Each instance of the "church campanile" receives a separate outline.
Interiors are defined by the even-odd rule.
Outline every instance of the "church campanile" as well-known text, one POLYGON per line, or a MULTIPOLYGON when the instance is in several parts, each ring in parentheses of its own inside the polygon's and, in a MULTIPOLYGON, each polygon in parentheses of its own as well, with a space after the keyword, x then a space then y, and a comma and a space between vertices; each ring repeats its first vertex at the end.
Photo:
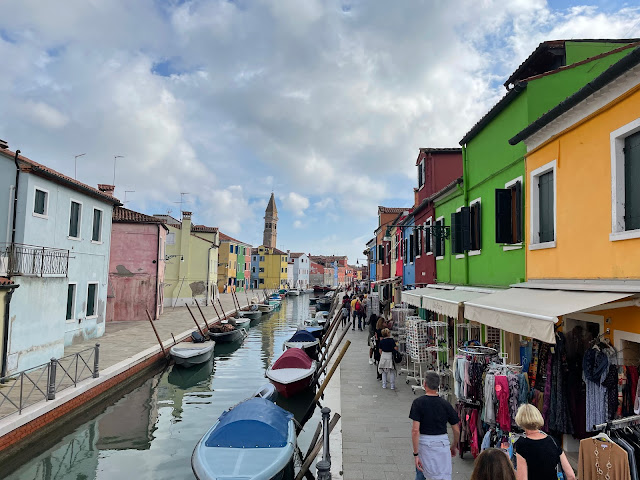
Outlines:
POLYGON ((276 248, 277 228, 276 230, 278 218, 274 195, 272 192, 269 202, 265 211, 265 218, 264 216, 265 223, 263 239, 263 245, 272 248, 276 248))

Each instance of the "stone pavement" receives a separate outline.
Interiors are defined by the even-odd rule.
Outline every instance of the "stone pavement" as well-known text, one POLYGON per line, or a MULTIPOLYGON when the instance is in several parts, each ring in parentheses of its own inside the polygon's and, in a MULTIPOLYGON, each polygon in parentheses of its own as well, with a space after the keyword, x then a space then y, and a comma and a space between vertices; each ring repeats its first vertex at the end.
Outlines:
MULTIPOLYGON (((411 404, 420 392, 414 395, 404 376, 397 378, 395 391, 381 388, 381 383, 376 380, 375 365, 368 365, 367 332, 356 331, 347 333, 346 339, 351 340, 351 345, 340 365, 341 381, 341 392, 343 463, 344 480, 411 480, 415 478, 415 472, 411 440, 411 421, 408 417, 411 404)), ((456 456, 453 461, 453 480, 468 480, 473 469, 473 458, 468 452, 463 460, 456 456)))

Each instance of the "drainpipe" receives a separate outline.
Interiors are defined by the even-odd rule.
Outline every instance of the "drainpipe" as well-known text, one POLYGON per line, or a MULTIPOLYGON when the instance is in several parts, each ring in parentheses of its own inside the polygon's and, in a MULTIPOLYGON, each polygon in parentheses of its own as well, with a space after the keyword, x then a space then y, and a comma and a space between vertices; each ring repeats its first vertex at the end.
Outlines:
POLYGON ((0 378, 6 377, 7 360, 8 352, 7 353, 9 334, 10 312, 10 304, 13 292, 20 286, 18 285, 12 285, 8 290, 5 297, 5 303, 4 320, 3 318, 4 325, 2 343, 3 348, 2 349, 3 354, 1 359, 0 378))
MULTIPOLYGON (((462 146, 463 170, 463 206, 467 207, 468 205, 469 192, 468 179, 467 153, 466 144, 462 146)), ((467 252, 465 255, 465 273, 464 284, 469 286, 469 257, 467 252)))
MULTIPOLYGON (((15 151, 14 161, 16 168, 16 173, 14 194, 14 198, 13 215, 12 224, 11 247, 15 243, 16 231, 17 212, 18 196, 18 186, 20 171, 20 169, 18 161, 18 157, 21 152, 19 149, 15 151)), ((9 271, 9 278, 11 278, 11 271, 9 271)))
MULTIPOLYGON (((159 311, 158 313, 159 308, 158 304, 159 292, 160 285, 159 284, 159 273, 160 257, 159 254, 156 263, 156 276, 155 301, 155 313, 154 318, 155 320, 159 319, 159 311)), ((161 225, 157 224, 158 233, 157 252, 160 253, 161 249, 161 225)))

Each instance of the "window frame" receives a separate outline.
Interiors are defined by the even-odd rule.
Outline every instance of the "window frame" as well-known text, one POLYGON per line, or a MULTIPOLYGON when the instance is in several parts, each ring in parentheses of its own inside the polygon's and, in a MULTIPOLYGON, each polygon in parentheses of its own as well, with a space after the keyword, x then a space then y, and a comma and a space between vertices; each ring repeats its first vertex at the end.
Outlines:
POLYGON ((426 234, 427 230, 425 228, 425 245, 426 255, 434 255, 432 243, 432 234, 433 220, 433 216, 429 216, 426 220, 424 224, 425 227, 429 228, 429 235, 426 234))
POLYGON ((529 250, 537 250, 541 249, 556 248, 557 242, 557 159, 546 164, 531 171, 530 176, 530 213, 529 250), (550 172, 553 172, 553 214, 554 236, 553 241, 539 242, 539 188, 538 188, 540 176, 550 172))
POLYGON ((43 187, 34 186, 33 204, 32 213, 33 216, 38 218, 47 219, 50 217, 48 215, 49 211, 49 198, 50 194, 49 190, 42 188, 43 187), (37 191, 41 191, 41 192, 45 193, 44 213, 42 214, 35 212, 36 202, 36 197, 37 191))
MULTIPOLYGON (((511 189, 517 182, 521 182, 520 183, 523 188, 524 186, 523 176, 521 175, 508 182, 506 182, 504 188, 507 189, 511 189)), ((508 251, 522 249, 523 245, 523 241, 516 243, 503 245, 503 251, 508 251)), ((523 207, 524 210, 524 204, 523 207)))
POLYGON ((76 241, 82 241, 81 234, 83 206, 83 202, 70 197, 70 202, 69 204, 70 208, 69 212, 68 239, 76 241), (71 225, 71 208, 73 203, 80 204, 78 219, 78 237, 74 237, 70 235, 71 225))
POLYGON ((87 293, 86 297, 85 316, 86 319, 93 318, 98 318, 98 314, 97 310, 98 304, 99 282, 87 282, 87 293), (93 307, 94 311, 92 315, 88 315, 89 307, 89 285, 96 285, 95 292, 94 303, 93 307))
MULTIPOLYGON (((480 239, 482 239, 482 204, 481 197, 469 201, 469 208, 476 204, 480 204, 480 226, 479 224, 480 232, 480 239)), ((467 256, 476 256, 481 254, 483 248, 476 250, 471 250, 467 251, 467 256)), ((471 234, 473 239, 473 228, 471 234)), ((471 222, 473 222, 473 217, 471 217, 471 222)), ((470 226, 473 227, 473 225, 470 226)))
MULTIPOLYGON (((78 283, 76 282, 69 282, 68 284, 67 295, 67 303, 68 301, 69 286, 73 285, 74 287, 74 292, 72 304, 72 318, 65 318, 65 321, 69 323, 74 323, 77 321, 76 316, 77 299, 78 287, 78 283)), ((66 317, 66 312, 65 315, 66 317)))
POLYGON ((102 244, 103 242, 102 238, 103 232, 104 210, 98 207, 93 207, 92 227, 91 234, 91 243, 96 244, 102 244), (93 236, 94 231, 95 213, 96 211, 100 211, 100 218, 99 235, 99 239, 94 241, 93 236))
POLYGON ((611 232, 609 236, 609 241, 618 241, 636 238, 640 238, 640 229, 626 230, 624 217, 625 213, 625 154, 624 150, 626 138, 636 133, 640 132, 640 117, 617 129, 610 133, 611 165, 611 203, 612 219, 611 232))
MULTIPOLYGON (((444 260, 446 253, 446 242, 442 242, 442 238, 435 238, 436 242, 440 242, 440 246, 441 245, 445 247, 441 253, 443 254, 439 256, 438 256, 436 251, 434 248, 434 255, 436 255, 436 261, 443 260, 444 260)), ((442 229, 442 233, 444 234, 445 220, 445 216, 436 217, 436 218, 434 226, 440 227, 442 229), (441 222, 439 225, 437 223, 441 222)))
MULTIPOLYGON (((464 253, 456 253, 455 259, 464 259, 466 255, 465 255, 463 242, 462 221, 461 215, 460 218, 460 222, 461 222, 459 235, 460 234, 461 236, 460 241, 462 246, 463 252, 464 253)), ((463 207, 461 206, 457 208, 455 213, 461 213, 463 207)), ((450 243, 453 238, 453 234, 450 237, 450 243)), ((451 229, 453 230, 453 225, 452 223, 451 229)), ((453 252, 453 248, 452 246, 452 250, 453 252)))

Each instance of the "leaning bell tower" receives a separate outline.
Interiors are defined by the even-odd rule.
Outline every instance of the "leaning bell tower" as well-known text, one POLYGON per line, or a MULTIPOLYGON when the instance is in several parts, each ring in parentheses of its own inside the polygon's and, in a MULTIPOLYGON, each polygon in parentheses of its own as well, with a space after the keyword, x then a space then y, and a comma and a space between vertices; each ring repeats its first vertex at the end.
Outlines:
POLYGON ((264 218, 265 222, 263 240, 263 245, 270 248, 276 248, 277 230, 277 222, 278 220, 277 211, 274 194, 272 193, 266 209, 264 218))

